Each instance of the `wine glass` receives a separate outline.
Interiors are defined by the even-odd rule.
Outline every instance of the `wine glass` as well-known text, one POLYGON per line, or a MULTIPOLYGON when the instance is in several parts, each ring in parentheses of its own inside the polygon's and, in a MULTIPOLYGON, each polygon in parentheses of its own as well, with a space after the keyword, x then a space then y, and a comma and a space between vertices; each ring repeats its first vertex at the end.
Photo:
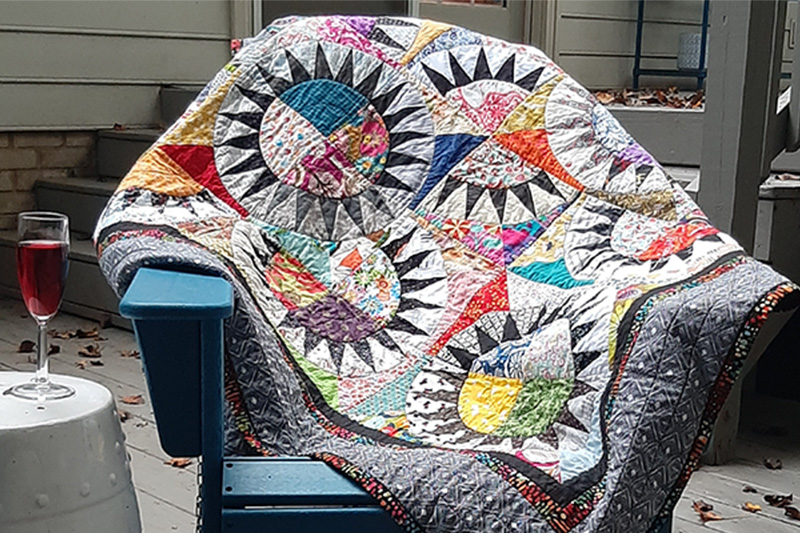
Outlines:
POLYGON ((74 388, 51 382, 48 369, 47 332, 47 324, 56 314, 61 302, 68 270, 69 231, 67 216, 59 213, 47 212, 23 212, 18 215, 18 241, 16 252, 18 281, 26 307, 38 324, 37 367, 34 378, 29 382, 17 385, 5 392, 17 397, 41 402, 69 397, 75 393, 74 388))

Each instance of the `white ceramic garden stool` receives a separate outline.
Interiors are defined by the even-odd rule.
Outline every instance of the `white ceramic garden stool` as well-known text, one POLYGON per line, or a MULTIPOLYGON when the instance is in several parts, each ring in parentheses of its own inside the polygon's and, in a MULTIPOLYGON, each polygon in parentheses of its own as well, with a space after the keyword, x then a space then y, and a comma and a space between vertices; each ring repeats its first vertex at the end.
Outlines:
MULTIPOLYGON (((87 380, 53 374, 53 380, 74 387, 77 393, 69 398, 45 403, 43 410, 35 402, 0 394, 0 532, 5 533, 139 533, 141 529, 138 507, 132 481, 125 440, 111 393, 105 387, 87 380)), ((32 374, 0 371, 0 392, 31 378, 32 374)))

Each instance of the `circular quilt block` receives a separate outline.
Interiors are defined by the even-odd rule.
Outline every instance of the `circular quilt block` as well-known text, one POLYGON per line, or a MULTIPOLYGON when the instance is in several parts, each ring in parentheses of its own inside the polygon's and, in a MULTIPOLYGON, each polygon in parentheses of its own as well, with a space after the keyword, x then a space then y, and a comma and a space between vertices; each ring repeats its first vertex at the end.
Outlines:
POLYGON ((256 58, 257 63, 244 67, 221 105, 214 129, 215 161, 223 186, 256 220, 318 239, 338 241, 368 235, 388 226, 413 199, 427 175, 433 155, 433 122, 417 87, 402 74, 379 59, 352 48, 328 42, 314 43, 304 42, 256 58))
POLYGON ((318 196, 341 199, 354 196, 367 190, 378 178, 386 163, 389 150, 389 136, 385 124, 377 111, 364 96, 348 86, 328 80, 312 80, 293 87, 282 94, 282 98, 275 100, 265 112, 261 127, 260 148, 270 170, 285 184, 318 196))
POLYGON ((429 235, 406 218, 403 223, 393 224, 381 239, 358 238, 336 243, 318 241, 284 229, 258 226, 244 221, 237 224, 232 236, 234 260, 246 276, 262 311, 284 336, 298 355, 329 374, 350 377, 380 374, 403 362, 409 353, 421 353, 421 345, 436 328, 447 299, 447 282, 441 253, 429 235))

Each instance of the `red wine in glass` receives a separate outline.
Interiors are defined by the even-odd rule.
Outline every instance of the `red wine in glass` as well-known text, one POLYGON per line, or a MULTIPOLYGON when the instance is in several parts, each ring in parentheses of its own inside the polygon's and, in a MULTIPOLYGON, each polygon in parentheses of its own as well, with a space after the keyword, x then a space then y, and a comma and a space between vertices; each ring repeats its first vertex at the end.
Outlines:
POLYGON ((61 303, 68 267, 67 257, 68 247, 65 242, 41 240, 19 241, 17 248, 17 271, 20 288, 25 304, 31 315, 38 320, 46 320, 55 315, 61 303))
POLYGON ((69 397, 75 393, 74 388, 50 381, 47 348, 47 324, 56 314, 61 302, 68 270, 69 231, 68 219, 64 214, 48 212, 25 212, 18 215, 17 271, 20 288, 26 307, 38 325, 37 360, 37 367, 35 375, 29 382, 16 385, 3 393, 24 399, 42 402, 69 397))

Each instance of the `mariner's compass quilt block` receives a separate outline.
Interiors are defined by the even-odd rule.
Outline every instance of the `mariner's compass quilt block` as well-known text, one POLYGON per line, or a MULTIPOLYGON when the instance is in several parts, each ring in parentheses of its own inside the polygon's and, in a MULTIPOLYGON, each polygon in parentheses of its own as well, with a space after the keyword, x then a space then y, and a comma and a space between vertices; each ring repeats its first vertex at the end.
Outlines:
POLYGON ((715 417, 768 311, 795 299, 795 285, 746 256, 732 238, 716 230, 688 196, 595 98, 539 51, 436 22, 402 18, 322 17, 280 19, 246 45, 202 92, 181 118, 144 154, 121 184, 98 224, 96 239, 102 266, 112 285, 122 292, 140 265, 180 266, 226 276, 236 288, 237 309, 226 330, 227 451, 238 454, 302 454, 322 459, 362 484, 408 531, 645 531, 669 515, 708 438, 715 417))

